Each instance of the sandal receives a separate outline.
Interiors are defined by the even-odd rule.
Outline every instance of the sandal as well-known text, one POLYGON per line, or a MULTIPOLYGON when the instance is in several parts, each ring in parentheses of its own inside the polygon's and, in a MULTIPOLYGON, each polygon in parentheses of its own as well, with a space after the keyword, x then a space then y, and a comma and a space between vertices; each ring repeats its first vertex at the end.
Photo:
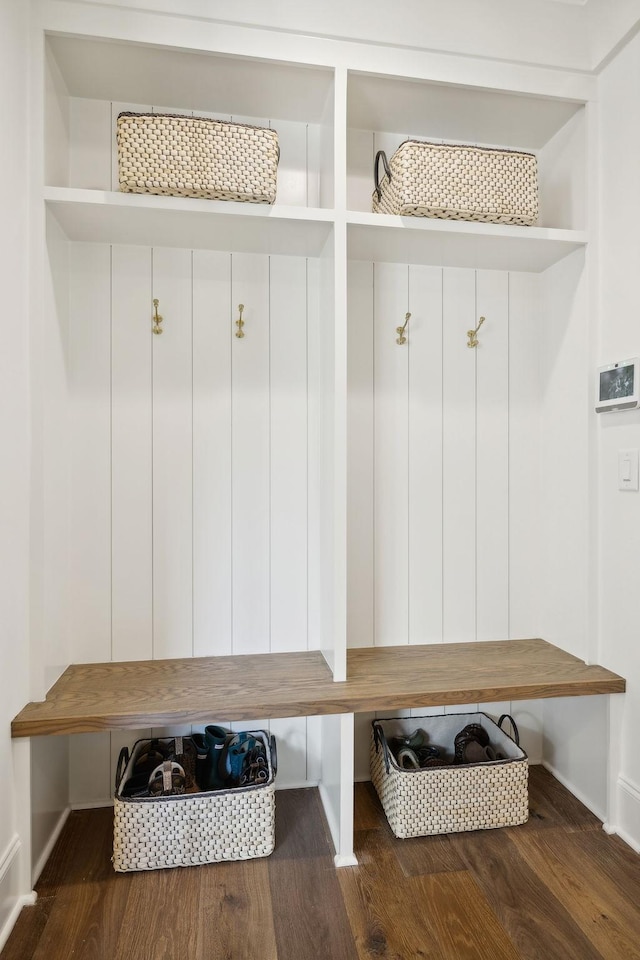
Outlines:
POLYGON ((148 791, 150 796, 161 796, 180 795, 185 793, 186 779, 184 769, 175 761, 167 760, 157 766, 150 776, 148 784, 148 791))

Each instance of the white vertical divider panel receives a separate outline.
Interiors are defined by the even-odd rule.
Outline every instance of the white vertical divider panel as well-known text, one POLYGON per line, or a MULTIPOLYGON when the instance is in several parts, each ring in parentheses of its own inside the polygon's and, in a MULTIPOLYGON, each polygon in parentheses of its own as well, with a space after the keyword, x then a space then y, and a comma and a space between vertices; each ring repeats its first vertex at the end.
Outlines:
POLYGON ((154 658, 189 657, 193 650, 192 604, 193 600, 192 562, 192 251, 156 247, 153 251, 153 297, 159 300, 159 312, 163 319, 163 334, 153 337, 153 572, 154 658))
POLYGON ((404 644, 408 642, 408 578, 408 457, 408 345, 398 345, 396 328, 403 323, 408 307, 408 265, 376 262, 374 272, 374 494, 375 643, 379 645, 404 644))
POLYGON ((373 465, 374 443, 373 388, 373 263, 352 260, 348 268, 348 554, 347 577, 347 629, 348 647, 372 646, 374 640, 374 470, 373 465))
POLYGON ((307 488, 307 261, 300 257, 271 256, 270 261, 270 531, 270 621, 271 651, 280 652, 307 649, 307 596, 308 588, 307 565, 307 537, 308 515, 307 488))
POLYGON ((433 643, 442 641, 442 499, 443 495, 442 472, 443 375, 442 352, 443 325, 442 304, 442 270, 438 268, 412 265, 409 269, 409 309, 411 313, 407 328, 409 372, 409 474, 408 487, 409 523, 409 643, 433 643))
MULTIPOLYGON (((323 484, 321 480, 322 438, 321 370, 322 338, 321 325, 327 314, 327 305, 321 298, 321 267, 319 259, 307 260, 307 455, 308 459, 307 476, 307 501, 308 505, 307 534, 309 552, 307 562, 307 641, 310 651, 322 648, 322 520, 323 484)), ((305 780, 308 784, 319 783, 322 776, 322 717, 305 717, 305 780)), ((272 730, 277 737, 275 726, 272 730)))
POLYGON ((535 359, 538 354, 539 280, 536 274, 512 273, 509 278, 509 479, 510 635, 515 638, 540 636, 538 585, 540 581, 540 478, 539 467, 540 445, 540 379, 539 366, 535 359))
POLYGON ((111 659, 111 448, 110 425, 111 380, 110 307, 110 248, 107 244, 70 244, 69 333, 69 362, 71 429, 71 456, 69 481, 70 583, 70 652, 73 661, 98 662, 111 659))
POLYGON ((478 271, 476 277, 476 304, 478 317, 485 316, 485 321, 478 334, 479 346, 475 348, 477 379, 476 399, 477 413, 476 450, 476 545, 477 623, 476 640, 503 639, 509 637, 509 320, 508 303, 509 275, 500 271, 478 271))
POLYGON ((443 641, 450 642, 475 640, 476 632, 475 435, 476 356, 474 350, 467 347, 467 330, 477 325, 475 302, 475 271, 447 267, 443 272, 443 583, 443 641))
POLYGON ((233 337, 232 346, 232 514, 233 654, 268 652, 270 647, 270 487, 269 320, 269 262, 267 257, 253 254, 233 254, 232 259, 231 323, 233 331, 239 314, 238 305, 244 304, 244 338, 233 337))
POLYGON ((322 645, 322 517, 323 485, 321 481, 322 418, 321 393, 321 322, 324 312, 320 307, 320 260, 310 259, 307 264, 307 401, 308 469, 307 474, 308 484, 307 493, 308 507, 307 530, 308 547, 307 570, 307 636, 309 649, 320 649, 322 645))
POLYGON ((319 785, 319 790, 335 849, 335 866, 345 866, 357 864, 353 851, 353 822, 354 714, 322 716, 322 779, 319 785))
POLYGON ((231 320, 231 254, 194 250, 193 255, 193 582, 194 656, 229 655, 232 651, 232 532, 231 507, 232 502, 231 369, 231 349, 233 334, 231 320))
POLYGON ((112 302, 112 389, 111 422, 112 459, 111 478, 112 524, 112 620, 112 658, 119 661, 153 658, 153 652, 152 407, 152 309, 151 248, 135 246, 114 246, 112 250, 111 298, 112 302))

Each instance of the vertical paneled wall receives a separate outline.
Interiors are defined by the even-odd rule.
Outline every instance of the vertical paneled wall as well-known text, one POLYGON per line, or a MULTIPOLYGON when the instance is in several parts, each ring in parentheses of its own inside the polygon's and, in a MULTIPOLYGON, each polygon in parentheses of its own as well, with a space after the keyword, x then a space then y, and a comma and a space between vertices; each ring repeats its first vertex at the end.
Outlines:
MULTIPOLYGON (((316 451, 307 438, 316 429, 309 397, 309 372, 316 364, 317 331, 308 332, 317 317, 315 272, 304 258, 79 243, 70 245, 69 368, 72 451, 70 475, 71 637, 72 659, 82 662, 300 650, 308 648, 308 554, 310 478, 317 474, 316 451), (163 334, 152 334, 153 297, 157 298, 163 334), (239 304, 243 304, 244 338, 236 337, 239 304)), ((108 769, 123 737, 72 737, 72 800, 80 803, 102 798, 111 780, 108 769), (85 753, 104 756, 103 769, 86 774, 85 753)), ((306 719, 271 722, 287 739, 281 751, 280 783, 300 783, 306 780, 306 719)))
POLYGON ((350 448, 349 579, 349 636, 351 645, 424 643, 496 639, 537 634, 536 572, 537 555, 538 396, 535 333, 531 320, 537 292, 537 278, 504 272, 383 263, 352 262, 349 277, 350 448), (484 317, 477 349, 469 348, 467 334, 484 317), (397 329, 409 313, 406 344, 397 344, 397 329))

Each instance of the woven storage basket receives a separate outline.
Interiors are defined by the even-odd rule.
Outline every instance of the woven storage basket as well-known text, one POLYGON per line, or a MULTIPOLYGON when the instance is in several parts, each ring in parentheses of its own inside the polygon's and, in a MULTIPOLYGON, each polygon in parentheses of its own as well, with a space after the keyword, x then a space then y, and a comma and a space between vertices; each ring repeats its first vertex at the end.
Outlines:
POLYGON ((276 766, 275 741, 264 731, 251 731, 252 735, 262 740, 265 746, 268 766, 268 779, 264 784, 174 796, 133 798, 122 796, 121 791, 138 757, 151 741, 137 741, 122 775, 120 762, 114 799, 114 822, 113 867, 118 872, 147 870, 264 857, 272 853, 275 845, 275 780, 276 766))
POLYGON ((279 150, 277 133, 273 130, 232 122, 187 116, 135 113, 121 113, 117 120, 117 139, 120 189, 125 192, 244 201, 258 203, 273 203, 275 199, 279 150))
POLYGON ((373 212, 381 213, 523 225, 535 225, 538 214, 537 164, 536 155, 508 150, 407 140, 400 145, 388 162, 383 150, 377 153, 374 168, 375 190, 373 194, 373 212), (379 162, 382 158, 385 170, 383 178, 379 181, 379 162))
POLYGON ((528 818, 528 758, 519 745, 485 714, 473 713, 422 717, 398 718, 373 721, 371 747, 371 776, 392 830, 396 837, 403 838, 510 826, 526 822, 528 818), (491 745, 504 756, 504 760, 411 770, 400 769, 388 745, 390 737, 408 734, 420 726, 427 732, 430 744, 453 749, 454 737, 469 723, 480 723, 489 734, 491 745))

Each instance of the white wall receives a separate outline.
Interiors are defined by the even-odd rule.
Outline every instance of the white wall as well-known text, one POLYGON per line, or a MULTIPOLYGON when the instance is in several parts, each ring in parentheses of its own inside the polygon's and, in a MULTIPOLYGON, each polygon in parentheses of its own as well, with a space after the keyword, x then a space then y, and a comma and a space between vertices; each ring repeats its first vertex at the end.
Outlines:
MULTIPOLYGON (((399 9, 393 11, 383 1, 353 0, 347 5, 337 0, 301 4, 295 0, 283 0, 267 6, 258 0, 249 0, 240 6, 234 3, 216 3, 214 17, 209 0, 190 0, 180 5, 183 13, 208 20, 265 26, 278 30, 345 39, 354 39, 411 47, 546 64, 557 64, 583 70, 588 66, 587 19, 583 7, 558 3, 503 0, 483 0, 480 11, 476 0, 458 0, 453 4, 444 4, 439 0, 405 0, 399 9)), ((172 13, 176 10, 175 0, 110 0, 111 5, 172 13)), ((89 5, 100 0, 83 0, 89 5)))
MULTIPOLYGON (((623 701, 614 703, 610 735, 614 756, 610 788, 614 802, 611 820, 621 833, 640 847, 640 755, 637 748, 636 732, 640 723, 640 645, 638 641, 640 618, 640 593, 638 583, 640 548, 640 493, 617 490, 617 450, 640 447, 640 411, 632 411, 598 416, 599 467, 600 581, 600 662, 627 677, 627 693, 623 701)), ((640 330, 638 289, 640 185, 636 163, 640 148, 640 116, 637 109, 637 93, 640 83, 640 37, 636 37, 603 72, 600 79, 601 183, 601 274, 600 325, 597 358, 598 364, 640 355, 640 330)))
POLYGON ((0 448, 3 452, 0 479, 0 766, 3 772, 3 788, 0 792, 0 948, 7 925, 18 905, 25 877, 20 875, 21 855, 29 846, 19 814, 27 769, 25 750, 14 752, 10 738, 10 721, 28 698, 29 630, 28 601, 28 522, 29 446, 27 233, 27 155, 28 5, 19 0, 0 0, 0 127, 5 133, 0 142, 0 208, 4 228, 0 231, 0 284, 3 310, 2 345, 0 352, 0 448))

